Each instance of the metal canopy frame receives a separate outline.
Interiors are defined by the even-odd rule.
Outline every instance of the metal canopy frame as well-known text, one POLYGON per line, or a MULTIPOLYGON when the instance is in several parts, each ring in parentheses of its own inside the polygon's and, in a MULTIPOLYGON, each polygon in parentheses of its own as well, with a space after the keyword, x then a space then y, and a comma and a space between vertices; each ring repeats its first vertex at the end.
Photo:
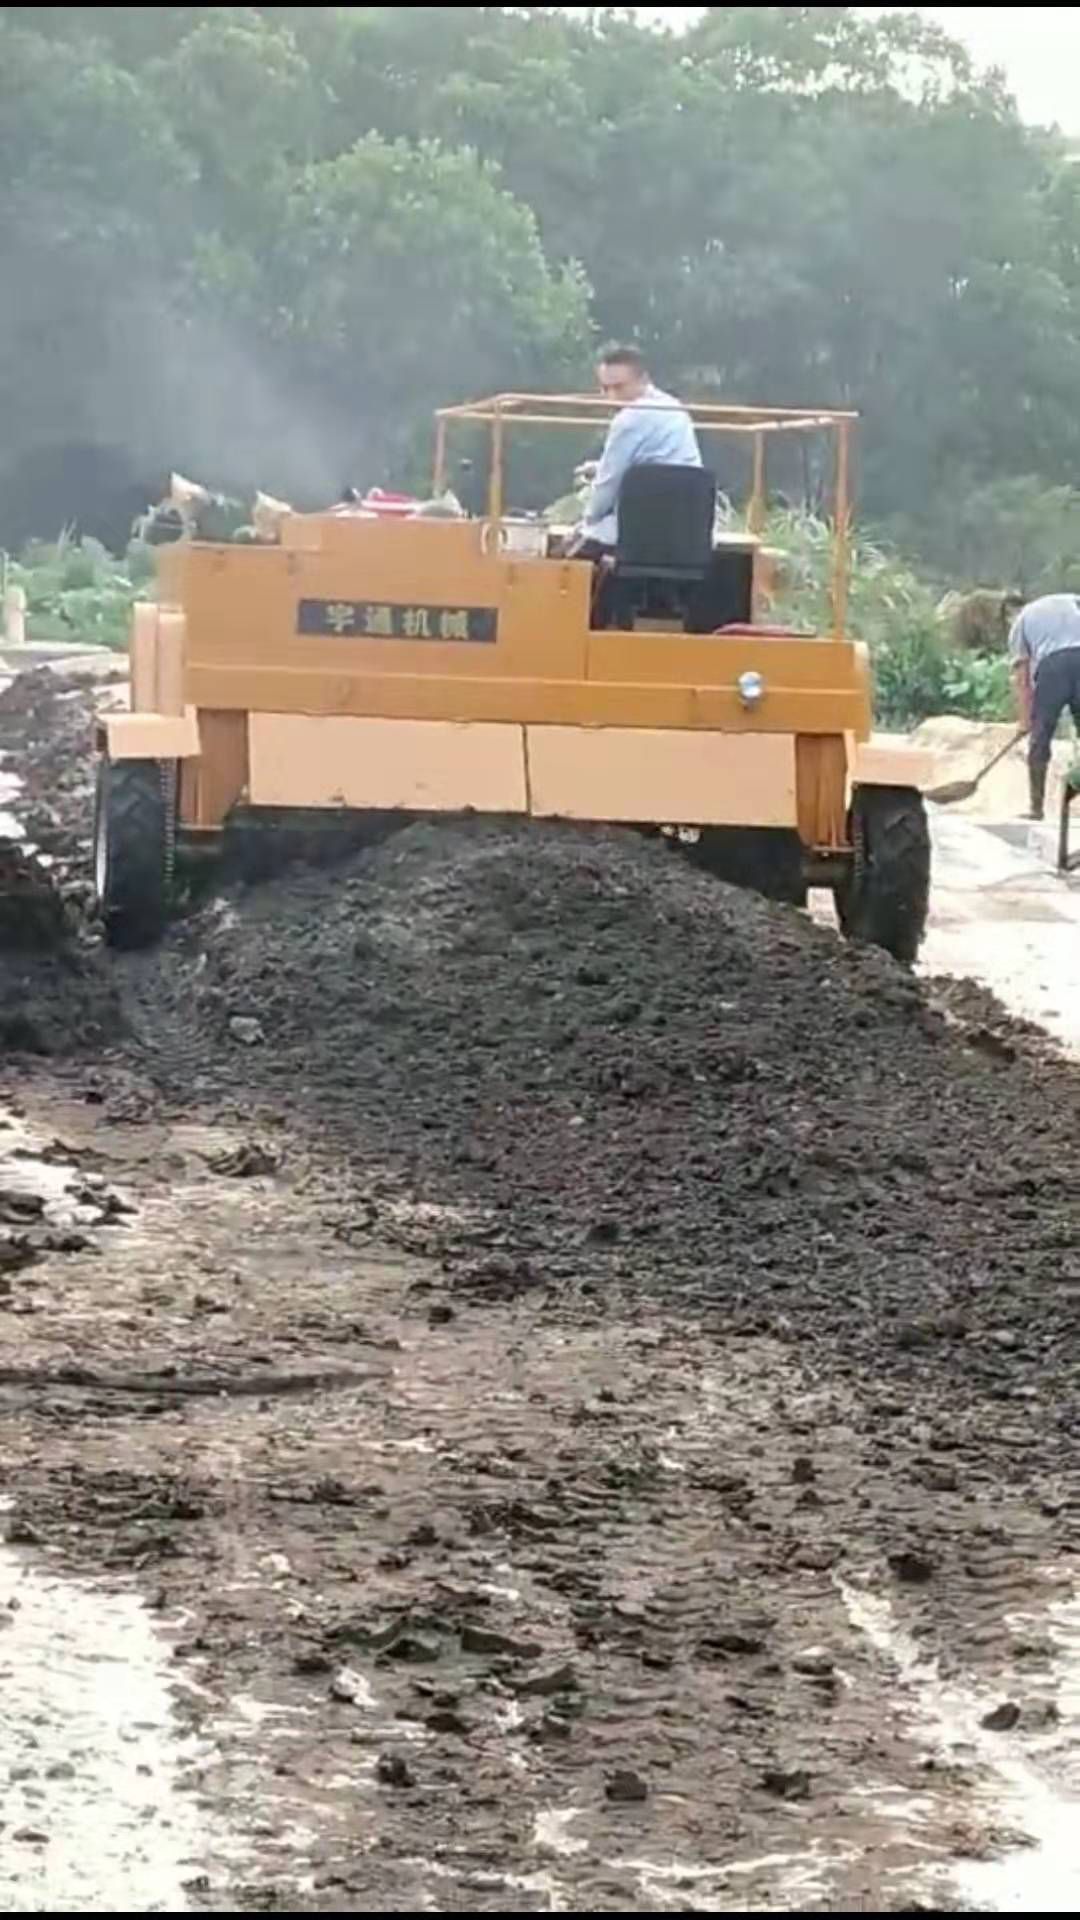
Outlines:
MULTIPOLYGON (((859 415, 852 411, 816 408, 796 409, 680 402, 679 410, 688 412, 697 431, 751 439, 754 476, 746 521, 751 532, 761 534, 766 514, 766 450, 770 435, 827 431, 834 441, 833 554, 831 593, 835 637, 844 637, 849 589, 851 517, 850 488, 851 437, 859 415)), ((483 424, 490 428, 491 453, 487 517, 497 522, 503 514, 505 438, 510 427, 595 427, 627 407, 655 410, 649 401, 626 403, 596 395, 508 392, 439 409, 435 416, 434 491, 445 490, 448 432, 453 423, 483 424)))

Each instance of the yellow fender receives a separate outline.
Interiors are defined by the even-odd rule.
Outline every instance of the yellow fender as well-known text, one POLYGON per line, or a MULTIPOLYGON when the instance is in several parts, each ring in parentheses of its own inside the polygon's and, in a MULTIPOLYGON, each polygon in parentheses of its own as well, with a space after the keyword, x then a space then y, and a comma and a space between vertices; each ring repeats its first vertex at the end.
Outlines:
POLYGON ((200 733, 196 709, 189 705, 180 715, 135 712, 108 714, 100 717, 98 733, 99 743, 112 761, 137 759, 172 760, 199 758, 201 751, 200 733))

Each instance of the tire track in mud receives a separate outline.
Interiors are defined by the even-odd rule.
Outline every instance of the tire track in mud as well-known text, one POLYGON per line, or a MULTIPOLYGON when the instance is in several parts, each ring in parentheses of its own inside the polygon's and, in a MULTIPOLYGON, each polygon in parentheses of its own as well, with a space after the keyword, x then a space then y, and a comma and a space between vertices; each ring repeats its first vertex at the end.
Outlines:
MULTIPOLYGON (((97 1367, 112 1363, 137 1303, 151 1295, 154 1363, 220 1368, 258 1323, 271 1368, 336 1331, 388 1366, 378 1397, 341 1390, 298 1399, 167 1401, 134 1422, 103 1397, 57 1389, 0 1426, 37 1542, 72 1567, 139 1584, 166 1619, 182 1617, 173 1663, 184 1719, 209 1747, 195 1787, 247 1865, 211 1861, 203 1905, 232 1900, 318 1909, 621 1910, 758 1905, 840 1911, 904 1904, 931 1859, 988 1839, 994 1809, 959 1779, 913 1829, 893 1809, 927 1794, 921 1751, 896 1702, 894 1675, 845 1619, 837 1578, 891 1580, 880 1514, 904 1509, 905 1489, 880 1459, 863 1487, 851 1468, 873 1425, 851 1389, 805 1379, 780 1342, 724 1339, 673 1318, 577 1308, 461 1305, 430 1263, 355 1256, 333 1235, 334 1187, 313 1162, 261 1182, 213 1178, 203 1158, 135 1128, 98 1134, 82 1115, 82 1137, 134 1155, 128 1183, 140 1212, 110 1243, 108 1303, 92 1260, 34 1277, 43 1312, 21 1322, 33 1346, 80 1348, 97 1367), (387 1785, 378 1776, 382 1756, 402 1760, 413 1784, 387 1785), (642 1781, 645 1800, 607 1797, 620 1773, 642 1781), (168 1191, 153 1171, 164 1155, 171 1167, 168 1191)), ((936 1632, 935 1581, 926 1592, 892 1584, 898 1609, 936 1632)), ((959 1584, 946 1634, 971 1627, 959 1584)))
POLYGON ((235 1398, 305 1394, 374 1383, 381 1377, 373 1373, 329 1367, 288 1371, 257 1369, 183 1375, 161 1372, 107 1373, 83 1366, 72 1365, 56 1368, 0 1366, 0 1389, 13 1387, 40 1394, 73 1389, 90 1393, 186 1398, 235 1398))

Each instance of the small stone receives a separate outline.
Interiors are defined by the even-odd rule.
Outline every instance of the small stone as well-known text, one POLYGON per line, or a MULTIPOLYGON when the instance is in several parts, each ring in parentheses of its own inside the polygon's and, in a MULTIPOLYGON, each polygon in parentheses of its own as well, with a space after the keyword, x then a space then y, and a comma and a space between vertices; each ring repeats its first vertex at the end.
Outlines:
POLYGON ((1060 1709, 1054 1701, 1050 1700, 1035 1703, 1023 1710, 1022 1719, 1026 1728, 1037 1729, 1045 1729, 1059 1725, 1061 1720, 1060 1709))
POLYGON ((758 1702, 738 1693, 728 1693, 725 1697, 728 1704, 736 1711, 752 1717, 762 1717, 768 1710, 758 1702))
POLYGON ((585 961, 578 967, 575 978, 578 984, 589 986, 601 986, 609 983, 611 976, 609 968, 601 962, 591 961, 585 961))
POLYGON ((573 1731, 572 1723, 566 1716, 549 1710, 542 1717, 538 1724, 530 1730, 529 1737, 536 1742, 556 1741, 561 1742, 569 1741, 572 1737, 573 1731))
POLYGON ((344 1704, 355 1705, 367 1702, 370 1695, 370 1688, 362 1676, 348 1668, 343 1668, 333 1675, 328 1688, 330 1698, 344 1704))
POLYGON ((593 1222, 588 1231, 588 1238, 592 1243, 600 1245, 612 1245, 618 1240, 620 1233, 620 1224, 618 1220, 607 1217, 603 1217, 593 1222))
POLYGON ((448 1302, 441 1302, 432 1303, 428 1313, 428 1321, 430 1325, 435 1326, 450 1324, 456 1317, 455 1310, 448 1302))
POLYGON ((420 1548, 430 1548, 436 1546, 439 1542, 439 1536, 437 1530, 431 1522, 422 1522, 416 1526, 406 1538, 405 1545, 420 1548))
POLYGON ((7 1272, 16 1272, 34 1263, 39 1257, 37 1249, 33 1246, 24 1232, 0 1233, 0 1270, 7 1272))
POLYGON ((803 1676, 818 1679, 831 1677, 834 1673, 835 1665, 833 1658, 824 1648, 814 1647, 805 1650, 794 1656, 791 1664, 794 1672, 803 1676))
POLYGON ((802 1801, 810 1798, 811 1782, 809 1773, 803 1769, 787 1769, 776 1767, 766 1769, 761 1776, 761 1783, 767 1792, 787 1801, 802 1801))
MULTIPOLYGON (((211 1156, 208 1162, 211 1171, 226 1177, 249 1178, 273 1175, 280 1165, 280 1155, 273 1149, 259 1142, 245 1142, 232 1149, 211 1156)), ((244 1044, 256 1044, 250 1040, 244 1044)))
POLYGON ((548 1697, 565 1692, 576 1691, 580 1684, 573 1666, 568 1663, 517 1683, 516 1691, 523 1696, 548 1697))
POLYGON ((49 1835, 44 1831, 31 1827, 24 1827, 13 1831, 12 1838, 15 1842, 36 1845, 47 1845, 49 1841, 49 1835))
POLYGON ((73 1254, 86 1251, 92 1244, 88 1235, 76 1229, 68 1228, 50 1228, 38 1236, 37 1245, 40 1250, 66 1254, 73 1254))
POLYGON ((700 1645, 699 1653, 706 1658, 718 1654, 724 1655, 745 1656, 760 1654, 764 1649, 764 1640, 760 1634, 734 1629, 726 1629, 707 1637, 700 1645))
POLYGON ((543 1647, 537 1642, 517 1637, 480 1626, 466 1625, 461 1631, 461 1645, 464 1652, 486 1655, 504 1655, 524 1661, 530 1661, 539 1657, 543 1647))
POLYGON ((799 1455, 794 1458, 792 1465, 792 1480, 795 1485, 805 1486, 811 1484, 816 1480, 816 1469, 813 1461, 808 1455, 799 1455))
POLYGON ((44 1201, 41 1195, 34 1192, 7 1187, 0 1187, 0 1218, 6 1221, 19 1221, 40 1217, 44 1210, 44 1201))
POLYGON ((416 1663, 434 1662, 439 1659, 440 1649, 438 1642, 417 1634, 403 1633, 387 1646, 381 1658, 416 1663))
POLYGON ((928 1583, 932 1578, 935 1570, 934 1561, 928 1553, 921 1549, 913 1547, 888 1555, 889 1565, 896 1579, 902 1583, 916 1585, 928 1583))
POLYGON ((1055 1656, 1054 1642, 1047 1636, 1023 1634, 1013 1642, 1011 1651, 1013 1659, 1033 1661, 1044 1664, 1053 1660, 1055 1656))
POLYGON ((325 1652, 317 1646, 308 1646, 297 1649, 293 1661, 293 1671, 298 1675, 304 1676, 321 1675, 331 1671, 333 1663, 325 1652))
POLYGON ((432 1733, 460 1737, 466 1736, 470 1730, 469 1726, 462 1716, 451 1708, 438 1708, 427 1716, 425 1724, 432 1733))
POLYGON ((810 1543, 798 1549, 794 1556, 793 1564, 799 1569, 815 1572, 827 1572, 833 1567, 839 1555, 837 1547, 829 1543, 814 1544, 810 1543))
POLYGON ((910 1320, 899 1323, 895 1331, 895 1343, 901 1351, 913 1351, 927 1346, 932 1338, 932 1332, 927 1322, 920 1320, 910 1320))
POLYGON ((928 1491, 950 1493, 958 1492, 959 1482, 955 1470, 946 1466, 931 1466, 923 1472, 923 1483, 928 1491))
POLYGON ((619 1804, 643 1803, 648 1797, 648 1786, 638 1773, 630 1769, 618 1769, 610 1777, 605 1786, 605 1795, 609 1801, 619 1804))
POLYGON ((50 1764, 46 1770, 45 1779, 52 1781, 60 1781, 73 1780, 76 1776, 76 1769, 70 1761, 61 1760, 50 1764))
POLYGON ((134 1214, 136 1210, 135 1205, 113 1189, 109 1188, 99 1195, 96 1202, 106 1220, 113 1219, 134 1214))
POLYGON ((16 1515, 9 1523, 5 1537, 9 1545, 40 1545, 41 1535, 28 1519, 16 1515))
POLYGON ((229 1019, 228 1028, 230 1036, 240 1044, 250 1048, 264 1043, 265 1035, 260 1022, 256 1018, 241 1016, 234 1016, 229 1019))
POLYGON ((376 1778, 382 1784, 389 1787, 401 1789, 415 1785, 415 1778, 406 1760, 400 1754, 384 1753, 379 1755, 376 1764, 376 1778))
POLYGON ((1015 1701, 1004 1701, 981 1718, 980 1724, 984 1729, 992 1731, 1008 1731, 1016 1727, 1021 1717, 1021 1708, 1015 1701))

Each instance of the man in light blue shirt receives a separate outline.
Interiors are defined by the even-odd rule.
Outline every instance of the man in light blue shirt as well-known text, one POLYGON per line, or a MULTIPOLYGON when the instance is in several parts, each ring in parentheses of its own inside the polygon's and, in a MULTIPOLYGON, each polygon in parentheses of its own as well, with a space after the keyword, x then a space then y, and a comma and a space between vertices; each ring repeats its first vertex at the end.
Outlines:
POLYGON ((618 499, 623 480, 630 467, 642 464, 701 467, 701 455, 690 416, 678 400, 653 385, 641 352, 632 346, 611 346, 603 350, 597 371, 602 394, 620 403, 620 410, 612 417, 601 458, 591 481, 576 550, 595 558, 615 549, 618 531, 618 499))
POLYGON ((1070 708, 1075 728, 1080 734, 1080 597, 1065 593, 1046 595, 1025 605, 1011 629, 1009 649, 1020 717, 1030 736, 1028 760, 1031 804, 1030 817, 1038 821, 1043 817, 1046 781, 1054 735, 1064 709, 1070 708))

